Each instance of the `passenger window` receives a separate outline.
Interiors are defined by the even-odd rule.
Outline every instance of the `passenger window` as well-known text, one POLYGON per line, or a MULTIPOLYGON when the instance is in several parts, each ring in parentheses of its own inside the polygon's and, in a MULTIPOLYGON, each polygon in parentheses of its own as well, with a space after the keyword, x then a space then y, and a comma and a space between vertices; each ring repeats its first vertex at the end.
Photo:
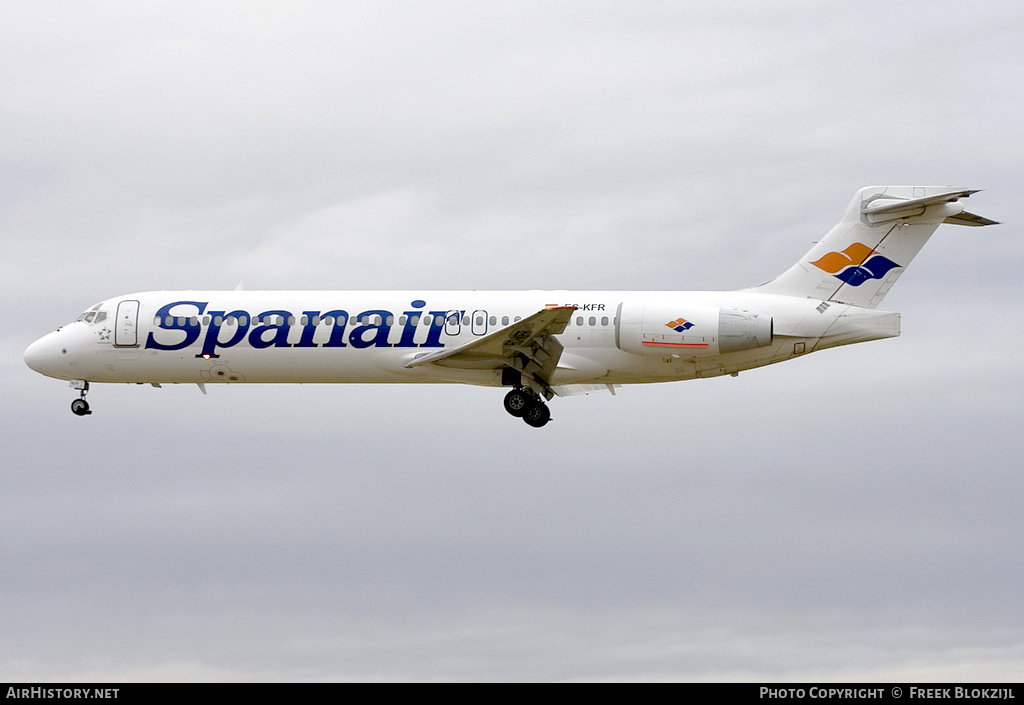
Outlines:
POLYGON ((489 320, 489 325, 496 325, 497 321, 497 317, 495 316, 491 316, 489 320))
POLYGON ((589 317, 588 322, 589 326, 593 326, 592 327, 596 325, 596 317, 589 317))
POLYGON ((583 318, 581 317, 577 317, 576 320, 576 325, 578 326, 582 326, 583 324, 583 318))
POLYGON ((601 320, 601 325, 603 326, 607 326, 609 322, 607 317, 602 317, 601 320))

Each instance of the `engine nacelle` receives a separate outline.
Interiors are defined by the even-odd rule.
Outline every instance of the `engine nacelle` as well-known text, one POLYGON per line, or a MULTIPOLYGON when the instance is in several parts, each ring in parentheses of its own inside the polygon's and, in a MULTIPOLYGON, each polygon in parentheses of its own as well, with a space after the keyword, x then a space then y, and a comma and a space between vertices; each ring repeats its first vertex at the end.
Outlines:
POLYGON ((755 313, 749 310, 690 303, 683 301, 676 302, 635 300, 621 302, 617 315, 616 344, 622 351, 642 355, 663 355, 673 353, 687 357, 700 357, 748 350, 771 345, 773 338, 773 322, 771 317, 755 313))

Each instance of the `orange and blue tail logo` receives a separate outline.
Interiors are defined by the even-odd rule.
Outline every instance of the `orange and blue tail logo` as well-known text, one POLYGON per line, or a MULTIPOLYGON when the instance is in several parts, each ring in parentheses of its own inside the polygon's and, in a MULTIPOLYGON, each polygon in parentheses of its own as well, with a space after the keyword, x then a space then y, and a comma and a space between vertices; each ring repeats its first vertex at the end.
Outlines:
POLYGON ((681 317, 673 321, 667 323, 666 326, 680 333, 685 331, 694 326, 694 324, 681 317))
POLYGON ((857 242, 848 247, 842 252, 830 252, 811 264, 835 276, 850 286, 858 286, 871 279, 881 279, 893 269, 901 266, 861 243, 857 242))

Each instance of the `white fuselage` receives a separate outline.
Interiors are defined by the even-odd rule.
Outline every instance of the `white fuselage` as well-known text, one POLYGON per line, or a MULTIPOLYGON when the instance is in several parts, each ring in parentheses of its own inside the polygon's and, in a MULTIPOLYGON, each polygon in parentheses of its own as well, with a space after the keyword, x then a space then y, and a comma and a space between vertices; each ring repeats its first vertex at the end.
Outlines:
POLYGON ((899 315, 819 300, 748 292, 460 291, 181 291, 136 293, 103 301, 76 321, 36 341, 24 354, 29 366, 57 379, 129 383, 375 383, 454 382, 501 387, 501 367, 469 361, 407 366, 418 357, 485 337, 541 310, 557 306, 576 306, 568 325, 556 337, 564 349, 549 383, 555 390, 564 385, 610 385, 680 380, 728 374, 793 358, 822 348, 899 335, 899 315), (669 324, 682 320, 685 330, 675 331, 669 324))

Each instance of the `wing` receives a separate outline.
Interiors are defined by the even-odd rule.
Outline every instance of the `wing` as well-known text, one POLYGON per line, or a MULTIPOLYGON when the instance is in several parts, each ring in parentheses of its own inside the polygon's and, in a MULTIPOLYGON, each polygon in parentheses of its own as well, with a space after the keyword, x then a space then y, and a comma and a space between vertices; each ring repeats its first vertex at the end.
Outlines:
POLYGON ((405 364, 406 369, 428 364, 467 369, 497 369, 503 367, 510 367, 533 379, 547 392, 551 391, 550 382, 564 347, 554 336, 563 332, 576 308, 572 306, 548 307, 499 330, 459 346, 421 354, 405 364))

